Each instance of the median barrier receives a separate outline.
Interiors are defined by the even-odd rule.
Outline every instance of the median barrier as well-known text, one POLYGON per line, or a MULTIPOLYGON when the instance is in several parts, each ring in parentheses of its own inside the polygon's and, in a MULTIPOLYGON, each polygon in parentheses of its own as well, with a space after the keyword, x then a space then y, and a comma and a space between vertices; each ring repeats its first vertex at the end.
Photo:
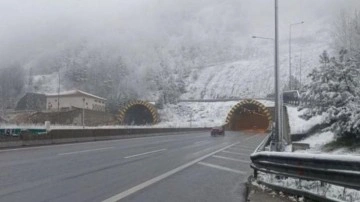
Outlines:
POLYGON ((4 148, 25 146, 48 145, 55 144, 72 143, 81 142, 96 141, 116 139, 123 139, 141 137, 153 136, 170 135, 174 135, 189 132, 203 131, 210 130, 210 128, 131 128, 133 129, 125 128, 116 129, 58 129, 50 130, 47 134, 35 135, 29 131, 24 131, 17 137, 4 137, 0 138, 0 148, 4 148))

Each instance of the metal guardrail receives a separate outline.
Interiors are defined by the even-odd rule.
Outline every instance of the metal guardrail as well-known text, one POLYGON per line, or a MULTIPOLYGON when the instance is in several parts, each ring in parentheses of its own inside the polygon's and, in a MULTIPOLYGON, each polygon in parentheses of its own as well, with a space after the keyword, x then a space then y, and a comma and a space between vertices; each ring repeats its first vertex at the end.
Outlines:
POLYGON ((292 177, 306 180, 319 181, 354 189, 360 190, 360 157, 353 156, 339 155, 313 154, 294 153, 286 152, 273 152, 259 151, 261 152, 256 152, 251 155, 251 166, 254 170, 254 177, 257 177, 257 172, 259 171, 288 177, 292 177))

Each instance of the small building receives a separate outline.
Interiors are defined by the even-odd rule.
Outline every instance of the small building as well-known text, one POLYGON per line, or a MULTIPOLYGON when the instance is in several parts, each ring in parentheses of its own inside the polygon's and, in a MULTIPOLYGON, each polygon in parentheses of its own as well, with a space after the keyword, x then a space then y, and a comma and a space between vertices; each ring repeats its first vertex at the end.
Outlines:
POLYGON ((72 90, 70 91, 62 92, 58 94, 46 94, 46 109, 49 111, 58 111, 70 110, 73 108, 78 108, 104 112, 105 110, 105 105, 106 99, 95 95, 78 90, 72 90))
POLYGON ((31 93, 26 93, 17 103, 15 110, 27 110, 38 111, 42 111, 46 109, 46 98, 45 94, 31 93))

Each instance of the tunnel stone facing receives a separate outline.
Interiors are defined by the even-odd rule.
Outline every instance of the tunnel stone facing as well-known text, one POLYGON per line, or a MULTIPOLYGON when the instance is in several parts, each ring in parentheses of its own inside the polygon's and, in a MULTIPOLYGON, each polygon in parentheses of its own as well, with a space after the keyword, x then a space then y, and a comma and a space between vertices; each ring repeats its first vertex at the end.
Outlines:
POLYGON ((136 100, 138 101, 132 101, 127 104, 121 111, 120 109, 119 117, 120 123, 123 125, 147 125, 151 124, 151 125, 155 124, 159 122, 159 116, 157 110, 154 105, 146 101, 136 100))
POLYGON ((247 99, 240 102, 233 106, 227 116, 226 121, 227 129, 237 131, 246 130, 265 131, 270 129, 272 120, 271 115, 268 109, 261 103, 255 100, 251 99, 247 99))

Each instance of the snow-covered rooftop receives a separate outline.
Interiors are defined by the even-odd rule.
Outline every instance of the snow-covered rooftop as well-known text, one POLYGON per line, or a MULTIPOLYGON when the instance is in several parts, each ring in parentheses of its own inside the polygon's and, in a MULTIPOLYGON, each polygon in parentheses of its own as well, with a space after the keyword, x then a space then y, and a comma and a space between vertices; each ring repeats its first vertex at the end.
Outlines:
POLYGON ((89 97, 92 97, 97 99, 106 100, 106 99, 89 93, 83 91, 77 90, 71 90, 69 91, 65 91, 58 93, 60 94, 56 93, 50 94, 46 94, 47 97, 68 96, 77 95, 81 95, 89 97))

